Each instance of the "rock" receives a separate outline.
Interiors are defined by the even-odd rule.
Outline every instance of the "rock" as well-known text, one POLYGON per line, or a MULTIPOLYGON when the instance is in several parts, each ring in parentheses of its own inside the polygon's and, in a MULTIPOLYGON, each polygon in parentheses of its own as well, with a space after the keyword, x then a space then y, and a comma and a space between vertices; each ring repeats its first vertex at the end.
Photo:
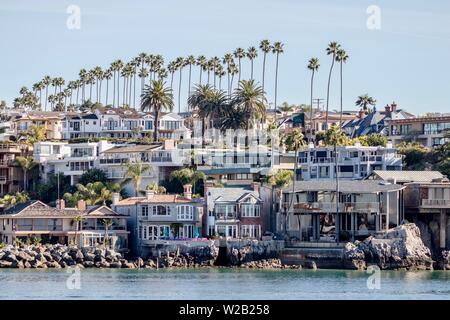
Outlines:
POLYGON ((12 262, 4 260, 0 260, 0 268, 11 268, 12 266, 12 262))
POLYGON ((136 267, 139 268, 144 267, 144 263, 143 259, 139 257, 139 258, 136 259, 135 262, 136 267))
POLYGON ((13 262, 11 263, 17 262, 17 258, 16 255, 9 251, 8 250, 2 258, 2 260, 9 262, 13 262))
POLYGON ((315 261, 307 261, 304 263, 304 267, 308 269, 317 270, 317 266, 315 261))
POLYGON ((88 268, 94 267, 94 262, 92 261, 85 261, 81 264, 85 267, 88 268))
POLYGON ((122 268, 130 269, 134 269, 135 267, 136 266, 132 263, 128 262, 124 262, 123 264, 122 262, 122 268))
POLYGON ((33 257, 24 251, 18 251, 16 255, 16 259, 20 261, 32 261, 33 259, 33 257))
POLYGON ((450 251, 443 250, 445 251, 442 251, 440 256, 438 260, 438 268, 442 270, 450 270, 450 251))
POLYGON ((119 262, 113 262, 111 263, 110 264, 110 268, 121 268, 122 266, 123 265, 119 262))
POLYGON ((49 253, 51 252, 46 252, 48 251, 42 253, 43 257, 47 260, 45 261, 52 262, 53 260, 53 258, 51 254, 49 253))

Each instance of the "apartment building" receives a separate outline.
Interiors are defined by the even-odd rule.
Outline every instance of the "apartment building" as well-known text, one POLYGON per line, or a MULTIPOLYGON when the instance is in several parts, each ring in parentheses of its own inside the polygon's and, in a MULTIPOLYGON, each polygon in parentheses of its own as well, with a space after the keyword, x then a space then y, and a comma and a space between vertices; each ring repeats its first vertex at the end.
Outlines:
POLYGON ((335 180, 324 180, 322 181, 307 181, 297 182, 294 188, 290 187, 283 190, 280 208, 277 214, 277 221, 276 228, 277 232, 288 234, 297 241, 312 242, 339 242, 365 238, 370 235, 386 231, 400 224, 403 219, 402 210, 401 193, 405 186, 379 181, 362 181, 346 180, 340 181, 338 191, 335 180))
POLYGON ((264 211, 263 202, 259 195, 259 183, 253 183, 252 188, 228 187, 214 187, 207 185, 205 188, 205 194, 206 210, 203 222, 205 226, 205 234, 209 237, 217 236, 227 238, 239 238, 260 239, 265 230, 264 221, 264 211))
POLYGON ((51 175, 61 173, 66 176, 70 176, 70 181, 72 185, 76 184, 83 173, 90 169, 100 167, 100 154, 114 147, 115 145, 103 140, 98 142, 74 143, 62 142, 42 141, 34 144, 33 157, 40 165, 41 176, 45 182, 51 175))
POLYGON ((396 145, 402 142, 416 142, 421 144, 426 147, 430 148, 445 144, 449 140, 444 136, 445 130, 450 130, 450 115, 446 114, 447 115, 439 115, 419 117, 404 119, 394 119, 387 121, 388 131, 388 139, 395 145, 396 145))
POLYGON ((298 152, 298 168, 296 174, 297 180, 315 180, 334 179, 337 172, 339 178, 346 179, 363 179, 369 176, 375 170, 402 170, 402 160, 401 156, 397 154, 396 149, 389 145, 385 147, 369 147, 358 145, 352 146, 341 146, 337 147, 337 156, 334 151, 334 147, 316 147, 310 146, 298 152), (337 171, 336 169, 336 155, 337 157, 337 171))
POLYGON ((15 161, 15 157, 25 155, 28 153, 26 146, 13 143, 0 142, 0 196, 10 193, 14 193, 23 189, 23 171, 20 167, 15 161))
POLYGON ((38 238, 42 243, 75 244, 82 247, 95 247, 101 245, 105 245, 105 238, 108 237, 107 246, 119 251, 123 250, 127 251, 128 243, 128 234, 126 221, 126 217, 116 212, 105 206, 95 206, 87 207, 84 201, 80 200, 76 208, 66 208, 63 200, 59 200, 58 207, 51 207, 37 200, 19 204, 0 212, 0 241, 7 244, 14 244, 16 240, 20 240, 24 242, 28 239, 38 238), (76 217, 80 217, 81 221, 77 221, 76 217))
POLYGON ((130 243, 130 248, 133 253, 145 257, 151 254, 153 249, 160 244, 168 243, 172 241, 189 241, 201 237, 202 233, 203 199, 192 199, 192 185, 185 185, 183 195, 171 194, 155 194, 151 191, 147 190, 145 196, 137 197, 132 197, 120 200, 118 193, 113 196, 112 208, 121 214, 127 216, 128 228, 132 233, 132 237, 130 243))

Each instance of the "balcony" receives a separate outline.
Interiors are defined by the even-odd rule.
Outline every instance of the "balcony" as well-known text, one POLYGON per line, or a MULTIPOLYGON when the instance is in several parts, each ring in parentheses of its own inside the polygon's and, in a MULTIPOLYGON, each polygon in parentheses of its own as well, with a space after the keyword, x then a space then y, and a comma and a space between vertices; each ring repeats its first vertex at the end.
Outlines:
POLYGON ((12 144, 0 144, 0 152, 13 153, 21 153, 21 151, 22 151, 18 145, 12 144))
MULTIPOLYGON (((303 202, 299 203, 294 203, 292 206, 292 213, 311 213, 316 212, 321 213, 332 212, 336 212, 336 202, 303 202)), ((340 212, 350 213, 353 212, 358 212, 362 213, 367 212, 376 212, 380 211, 380 207, 378 202, 341 202, 338 207, 340 212)), ((288 209, 290 205, 290 202, 283 202, 283 208, 284 210, 288 209)))
POLYGON ((222 222, 231 221, 229 222, 235 221, 238 219, 238 215, 237 212, 230 212, 226 213, 222 212, 214 212, 215 219, 219 221, 224 221, 222 222))
POLYGON ((450 200, 444 199, 422 199, 422 207, 425 208, 435 208, 446 209, 450 208, 450 200))

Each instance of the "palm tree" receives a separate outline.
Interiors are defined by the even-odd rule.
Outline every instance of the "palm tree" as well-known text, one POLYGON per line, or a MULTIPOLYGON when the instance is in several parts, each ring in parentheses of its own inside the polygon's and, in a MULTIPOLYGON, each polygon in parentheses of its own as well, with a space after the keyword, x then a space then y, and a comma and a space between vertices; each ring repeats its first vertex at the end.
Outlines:
POLYGON ((344 49, 339 49, 336 56, 336 60, 340 65, 340 117, 339 126, 342 127, 342 122, 343 104, 343 63, 346 63, 348 56, 345 51, 344 49))
POLYGON ((369 108, 367 107, 370 105, 375 106, 376 104, 376 100, 368 95, 369 94, 366 94, 358 96, 357 100, 355 104, 360 107, 366 112, 367 112, 369 108))
POLYGON ((332 63, 330 69, 328 78, 327 91, 326 106, 325 129, 328 130, 328 123, 329 103, 329 97, 331 78, 332 72, 336 57, 337 54, 340 49, 340 45, 337 42, 333 41, 328 46, 326 50, 327 54, 328 55, 332 55, 332 63))
POLYGON ((263 91, 265 89, 264 84, 265 86, 265 73, 266 59, 267 55, 272 49, 272 47, 269 40, 262 40, 260 43, 259 47, 263 53, 263 63, 262 82, 262 87, 263 91))
POLYGON ((81 69, 79 72, 79 78, 80 84, 82 87, 82 97, 81 102, 84 103, 85 101, 85 87, 87 83, 87 78, 88 74, 86 70, 85 69, 81 69))
POLYGON ((237 130, 246 128, 248 120, 246 113, 244 112, 239 108, 233 107, 235 108, 227 108, 220 124, 220 129, 223 131, 230 129, 237 130))
POLYGON ((192 65, 196 64, 196 60, 194 56, 193 55, 189 55, 186 59, 186 65, 190 66, 189 67, 188 85, 188 97, 190 96, 191 92, 191 79, 192 69, 192 65))
POLYGON ((167 68, 171 76, 170 87, 171 90, 173 90, 173 84, 174 74, 177 68, 175 61, 173 61, 168 64, 167 68))
POLYGON ((179 71, 179 77, 178 96, 178 113, 182 112, 181 111, 181 94, 182 76, 182 71, 184 67, 186 64, 185 59, 182 57, 178 57, 175 62, 179 71))
POLYGON ((109 90, 109 81, 112 77, 112 72, 113 72, 111 68, 110 68, 106 70, 103 76, 106 81, 106 89, 105 102, 105 106, 109 105, 108 104, 109 90))
POLYGON ((115 61, 111 64, 111 68, 113 72, 113 80, 114 84, 113 88, 113 107, 118 106, 119 106, 120 102, 120 72, 123 66, 123 63, 120 59, 115 61), (116 103, 116 73, 117 75, 117 106, 116 103))
MULTIPOLYGON (((292 196, 290 200, 289 208, 287 212, 289 213, 291 211, 295 192, 295 188, 296 176, 298 168, 298 154, 301 147, 305 146, 305 141, 303 135, 299 129, 294 129, 288 133, 285 137, 283 142, 285 146, 287 151, 294 151, 295 153, 294 160, 295 158, 294 169, 294 173, 292 177, 292 196)), ((299 230, 301 233, 300 217, 298 217, 299 230)), ((287 214, 286 217, 287 219, 287 214)))
POLYGON ((155 142, 158 141, 158 126, 160 112, 164 110, 172 111, 174 103, 173 102, 173 94, 171 89, 166 87, 164 80, 153 80, 150 86, 147 85, 142 96, 142 100, 141 111, 153 111, 154 119, 154 129, 153 138, 155 142))
POLYGON ((139 159, 136 163, 132 163, 128 161, 126 164, 126 170, 125 172, 123 181, 121 183, 122 186, 130 182, 132 182, 134 187, 135 192, 135 196, 138 196, 140 189, 142 178, 143 175, 151 169, 150 165, 143 164, 139 159))
POLYGON ((199 85, 203 84, 202 83, 202 72, 204 69, 206 65, 207 60, 205 56, 201 55, 199 56, 198 56, 196 61, 196 65, 199 66, 199 85))
POLYGON ((24 191, 27 191, 28 182, 28 178, 27 176, 28 172, 38 165, 38 163, 31 157, 18 156, 15 159, 18 164, 22 169, 24 173, 24 181, 23 179, 24 187, 24 191))
POLYGON ((202 127, 202 143, 204 146, 205 128, 205 123, 206 119, 204 110, 208 100, 212 93, 213 89, 209 84, 204 85, 198 84, 200 85, 195 86, 193 91, 188 99, 188 105, 191 110, 197 113, 198 117, 201 119, 202 127))
MULTIPOLYGON (((228 84, 228 95, 231 96, 231 90, 230 73, 230 66, 233 62, 234 64, 233 55, 231 54, 225 54, 223 58, 223 63, 227 65, 228 84)), ((244 54, 245 56, 245 51, 244 54)))
POLYGON ((45 101, 45 105, 44 110, 47 111, 48 94, 48 86, 50 85, 51 81, 51 77, 47 75, 43 78, 42 82, 45 86, 46 94, 45 101))
POLYGON ((145 65, 148 60, 149 56, 145 53, 143 52, 139 54, 137 58, 138 62, 139 65, 140 63, 140 69, 139 76, 141 80, 141 96, 142 96, 144 89, 145 82, 145 78, 144 76, 140 76, 144 74, 145 65))
POLYGON ((309 59, 308 66, 307 66, 310 71, 311 69, 311 81, 310 90, 311 88, 310 95, 310 129, 309 142, 313 142, 313 129, 314 125, 313 120, 313 90, 314 78, 315 72, 317 72, 320 66, 318 58, 313 58, 309 59))
POLYGON ((106 219, 102 219, 102 224, 103 224, 105 228, 105 232, 104 241, 105 249, 109 244, 109 239, 108 230, 113 224, 113 220, 109 218, 104 218, 106 219))
POLYGON ((276 229, 275 225, 276 223, 275 215, 274 214, 275 210, 274 191, 277 190, 278 196, 280 200, 280 212, 284 212, 281 210, 282 206, 281 204, 282 200, 282 193, 283 189, 288 187, 291 183, 294 175, 293 171, 289 170, 278 170, 268 176, 267 181, 271 188, 271 197, 270 218, 270 222, 272 229, 276 229))
POLYGON ((278 71, 279 59, 279 55, 283 53, 284 51, 284 44, 280 42, 275 42, 273 46, 272 51, 276 56, 276 61, 275 80, 275 97, 274 101, 275 115, 275 120, 276 122, 277 100, 278 78, 278 71))
POLYGON ((264 119, 265 117, 266 105, 267 103, 264 92, 261 87, 255 84, 254 80, 242 80, 239 84, 233 95, 233 105, 241 109, 246 115, 248 119, 246 130, 253 126, 255 119, 264 119))
POLYGON ((233 89, 233 84, 234 76, 240 72, 240 71, 234 62, 232 63, 231 63, 229 68, 227 70, 231 76, 230 91, 231 93, 233 89))
MULTIPOLYGON (((247 56, 249 59, 251 63, 251 80, 253 80, 253 68, 254 62, 253 64, 254 59, 258 56, 258 52, 256 48, 253 46, 252 46, 248 48, 247 52, 247 56)), ((239 70, 241 69, 239 65, 239 70)))
MULTIPOLYGON (((239 70, 242 70, 241 65, 241 59, 245 58, 246 54, 245 50, 242 48, 237 48, 234 52, 234 57, 238 59, 238 64, 239 70)), ((238 78, 238 82, 240 82, 241 78, 241 73, 240 71, 238 78)))

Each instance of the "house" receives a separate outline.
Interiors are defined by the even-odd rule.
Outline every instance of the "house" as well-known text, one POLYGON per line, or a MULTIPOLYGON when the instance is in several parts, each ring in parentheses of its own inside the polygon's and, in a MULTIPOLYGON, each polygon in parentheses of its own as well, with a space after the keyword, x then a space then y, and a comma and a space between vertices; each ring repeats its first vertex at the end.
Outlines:
POLYGON ((4 196, 5 194, 12 193, 19 191, 23 189, 23 171, 19 165, 15 161, 16 157, 21 156, 27 155, 28 151, 24 146, 18 144, 2 142, 0 140, 0 196, 4 196))
POLYGON ((340 181, 338 191, 335 180, 315 180, 298 182, 292 187, 285 188, 282 193, 277 219, 277 233, 286 234, 302 242, 334 242, 347 241, 351 239, 362 239, 372 234, 384 232, 400 224, 404 217, 401 199, 404 186, 378 181, 364 181, 346 180, 340 181))
POLYGON ((86 113, 82 114, 67 114, 64 120, 63 125, 63 138, 66 140, 77 138, 94 138, 99 137, 101 130, 101 125, 100 120, 97 114, 93 113, 86 113))
POLYGON ((366 115, 366 113, 362 110, 360 110, 358 117, 354 119, 349 121, 343 125, 343 129, 351 138, 355 138, 361 136, 373 134, 379 134, 388 135, 388 121, 392 119, 406 119, 413 118, 414 115, 406 111, 401 109, 397 109, 397 105, 394 101, 391 105, 386 105, 384 110, 380 111, 374 110, 366 115))
MULTIPOLYGON (((389 145, 385 147, 380 146, 372 147, 357 144, 354 146, 337 146, 337 160, 338 174, 339 178, 346 179, 363 179, 369 176, 375 170, 402 170, 402 158, 397 153, 396 149, 389 145)), ((336 162, 334 148, 330 146, 324 147, 315 147, 311 145, 299 151, 298 156, 298 168, 296 174, 297 180, 314 180, 331 179, 335 178, 336 170, 336 162)))
POLYGON ((41 243, 47 243, 74 244, 84 247, 94 247, 105 243, 105 238, 107 236, 108 246, 117 250, 127 250, 128 242, 128 234, 126 222, 126 218, 122 215, 105 206, 97 206, 87 207, 84 201, 80 200, 76 208, 65 208, 64 200, 59 200, 57 208, 51 207, 37 200, 19 204, 7 209, 0 213, 0 239, 2 243, 13 244, 17 239, 24 242, 28 239, 39 239, 41 243), (105 227, 105 222, 109 223, 105 227))
POLYGON ((445 130, 450 130, 450 114, 441 115, 437 115, 399 119, 391 119, 386 121, 388 130, 388 139, 395 145, 404 142, 416 142, 421 144, 425 147, 431 148, 442 145, 448 142, 449 139, 445 137, 445 130))
POLYGON ((33 157, 40 165, 41 176, 45 182, 51 175, 61 173, 66 176, 70 176, 70 184, 76 184, 83 173, 92 168, 99 168, 100 162, 99 158, 100 154, 114 147, 114 145, 104 140, 97 142, 74 143, 62 142, 42 141, 34 144, 33 157))
POLYGON ((46 131, 46 138, 49 140, 59 140, 63 139, 63 125, 66 114, 62 112, 54 112, 32 111, 28 111, 16 116, 12 120, 14 132, 18 135, 26 131, 33 125, 39 126, 43 126, 46 131))
POLYGON ((370 178, 375 180, 388 181, 404 185, 405 187, 402 199, 404 203, 405 219, 416 223, 419 222, 423 225, 427 226, 431 231, 432 238, 431 245, 434 252, 450 248, 450 220, 448 217, 450 213, 450 183, 448 179, 438 171, 399 171, 397 172, 375 171, 370 178))
POLYGON ((228 238, 241 238, 260 239, 264 231, 264 213, 263 202, 259 194, 259 183, 254 183, 252 189, 248 188, 234 187, 212 187, 207 184, 205 187, 206 211, 204 216, 205 234, 210 237, 218 236, 228 238))
POLYGON ((141 256, 148 256, 154 248, 161 244, 167 243, 171 241, 186 241, 199 238, 202 234, 202 227, 203 205, 202 199, 192 199, 192 185, 185 185, 183 195, 173 194, 155 194, 150 190, 146 190, 145 196, 139 197, 132 197, 120 200, 118 194, 114 194, 113 199, 112 208, 121 214, 127 216, 128 229, 133 231, 130 243, 130 248, 134 254, 141 256))

